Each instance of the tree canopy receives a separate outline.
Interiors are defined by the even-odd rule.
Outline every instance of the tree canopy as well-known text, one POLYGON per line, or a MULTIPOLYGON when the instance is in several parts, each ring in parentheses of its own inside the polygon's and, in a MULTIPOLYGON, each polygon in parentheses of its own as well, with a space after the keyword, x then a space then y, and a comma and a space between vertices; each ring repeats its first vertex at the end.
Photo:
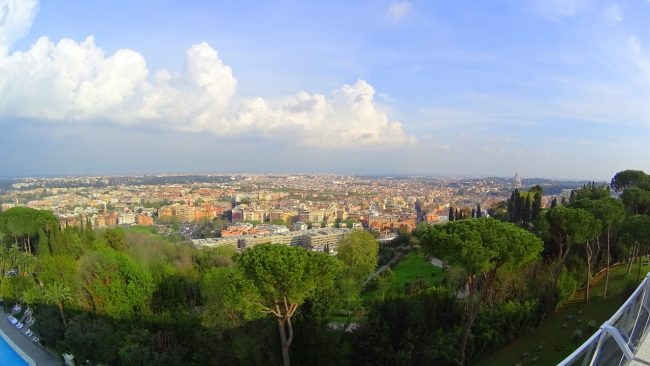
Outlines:
POLYGON ((32 208, 17 206, 0 213, 0 231, 13 240, 15 244, 19 244, 26 252, 33 253, 43 252, 48 253, 58 250, 54 246, 59 243, 54 243, 59 232, 59 221, 51 211, 45 210, 36 210, 32 208), (48 244, 39 249, 39 244, 48 244))
POLYGON ((621 192, 628 188, 649 188, 650 180, 647 174, 642 171, 638 170, 625 170, 615 174, 610 183, 612 188, 617 192, 621 192))
POLYGON ((207 299, 212 299, 218 304, 215 309, 220 309, 229 321, 235 322, 241 319, 250 319, 270 314, 278 321, 284 364, 289 365, 289 349, 293 340, 293 327, 291 320, 299 306, 319 292, 332 287, 340 266, 336 259, 323 253, 317 253, 300 248, 273 244, 261 244, 245 251, 235 258, 235 268, 216 269, 209 272, 203 284, 207 299))
POLYGON ((497 270, 503 266, 518 267, 538 257, 543 247, 542 241, 533 234, 510 223, 503 222, 490 218, 480 218, 472 220, 457 221, 443 225, 429 227, 421 233, 421 241, 428 252, 442 258, 450 258, 461 266, 466 272, 467 287, 468 291, 466 317, 460 348, 459 362, 464 365, 466 354, 466 348, 473 324, 478 312, 482 299, 488 295, 496 275, 497 270))
POLYGON ((378 261, 379 243, 371 234, 363 230, 355 230, 343 237, 338 247, 337 257, 342 263, 344 267, 343 272, 347 274, 360 284, 371 274, 375 271, 378 261))
POLYGON ((573 246, 577 244, 582 244, 593 237, 593 227, 596 223, 595 218, 590 212, 584 209, 566 207, 561 205, 544 212, 543 217, 539 225, 543 234, 550 238, 556 245, 555 252, 560 262, 562 263, 573 246))

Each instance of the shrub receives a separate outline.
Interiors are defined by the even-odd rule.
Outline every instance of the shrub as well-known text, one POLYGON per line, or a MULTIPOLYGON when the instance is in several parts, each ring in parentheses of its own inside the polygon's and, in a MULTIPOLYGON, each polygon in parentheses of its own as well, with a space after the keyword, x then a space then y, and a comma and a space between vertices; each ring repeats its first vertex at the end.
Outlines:
POLYGON ((582 337, 582 330, 578 329, 576 329, 573 333, 571 338, 574 343, 575 343, 579 342, 582 337))
POLYGON ((557 287, 558 295, 558 300, 556 304, 556 309, 567 301, 575 292, 577 288, 577 283, 568 270, 564 267, 558 279, 557 287))
POLYGON ((588 323, 588 329, 592 332, 596 330, 597 326, 597 325, 596 321, 592 319, 588 323))
POLYGON ((624 285, 620 297, 621 295, 621 302, 625 302, 632 294, 636 289, 638 287, 638 283, 636 281, 632 280, 628 280, 624 285))

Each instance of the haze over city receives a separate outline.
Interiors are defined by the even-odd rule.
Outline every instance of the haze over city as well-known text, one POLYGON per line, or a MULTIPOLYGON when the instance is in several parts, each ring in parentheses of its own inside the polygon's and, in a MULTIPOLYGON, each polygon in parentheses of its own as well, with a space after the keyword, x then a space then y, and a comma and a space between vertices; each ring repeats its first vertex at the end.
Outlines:
POLYGON ((325 172, 363 174, 443 174, 559 177, 602 180, 629 166, 649 170, 645 143, 650 129, 650 60, 648 54, 650 2, 569 0, 477 3, 469 1, 446 2, 400 1, 303 3, 299 2, 248 3, 148 1, 144 2, 26 1, 4 1, 0 13, 0 147, 2 176, 222 172, 325 172))

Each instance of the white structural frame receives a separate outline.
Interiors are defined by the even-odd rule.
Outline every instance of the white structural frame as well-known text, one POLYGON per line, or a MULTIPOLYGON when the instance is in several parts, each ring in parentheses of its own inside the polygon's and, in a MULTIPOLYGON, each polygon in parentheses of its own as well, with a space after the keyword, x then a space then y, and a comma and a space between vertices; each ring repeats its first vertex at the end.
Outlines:
POLYGON ((628 365, 631 361, 650 366, 650 360, 641 359, 636 356, 636 352, 645 339, 647 331, 650 326, 650 272, 643 280, 632 294, 610 319, 605 322, 593 335, 557 366, 567 366, 628 365))

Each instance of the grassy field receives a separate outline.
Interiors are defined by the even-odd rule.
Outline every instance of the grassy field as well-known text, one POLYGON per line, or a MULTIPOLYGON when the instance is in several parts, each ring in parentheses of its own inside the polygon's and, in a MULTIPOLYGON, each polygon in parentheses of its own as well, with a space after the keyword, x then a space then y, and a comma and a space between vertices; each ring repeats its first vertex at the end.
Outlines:
POLYGON ((151 234, 156 234, 156 231, 154 227, 150 226, 146 226, 134 225, 136 226, 131 226, 126 228, 127 231, 132 232, 142 233, 151 234))
MULTIPOLYGON (((422 253, 417 252, 413 252, 408 254, 398 262, 393 269, 394 275, 389 287, 388 293, 398 293, 405 290, 407 284, 416 282, 418 279, 422 279, 428 288, 438 283, 442 277, 442 269, 431 264, 422 253)), ((379 295, 376 290, 363 292, 362 297, 366 305, 370 303, 379 295)))
MULTIPOLYGON (((627 265, 621 265, 611 270, 607 298, 602 298, 605 274, 603 273, 595 278, 590 293, 590 300, 588 304, 583 301, 584 292, 578 291, 570 302, 555 313, 548 316, 542 327, 522 336, 517 340, 489 357, 478 363, 479 366, 488 366, 527 365, 532 365, 532 359, 537 357, 536 366, 555 365, 567 356, 592 335, 595 330, 587 325, 592 320, 596 322, 596 328, 611 317, 624 301, 623 292, 628 281, 636 281, 637 275, 637 267, 635 263, 630 276, 626 275, 627 265), (582 337, 575 343, 571 338, 576 329, 582 330, 582 337), (528 357, 522 357, 525 352, 529 353, 528 357)), ((642 276, 650 271, 650 266, 646 265, 642 268, 642 276)))
POLYGON ((439 282, 442 276, 442 269, 433 265, 427 260, 423 254, 416 252, 412 252, 404 257, 394 268, 394 277, 390 284, 389 291, 401 291, 405 289, 406 284, 415 282, 416 280, 421 279, 426 283, 427 287, 431 287, 439 282))

